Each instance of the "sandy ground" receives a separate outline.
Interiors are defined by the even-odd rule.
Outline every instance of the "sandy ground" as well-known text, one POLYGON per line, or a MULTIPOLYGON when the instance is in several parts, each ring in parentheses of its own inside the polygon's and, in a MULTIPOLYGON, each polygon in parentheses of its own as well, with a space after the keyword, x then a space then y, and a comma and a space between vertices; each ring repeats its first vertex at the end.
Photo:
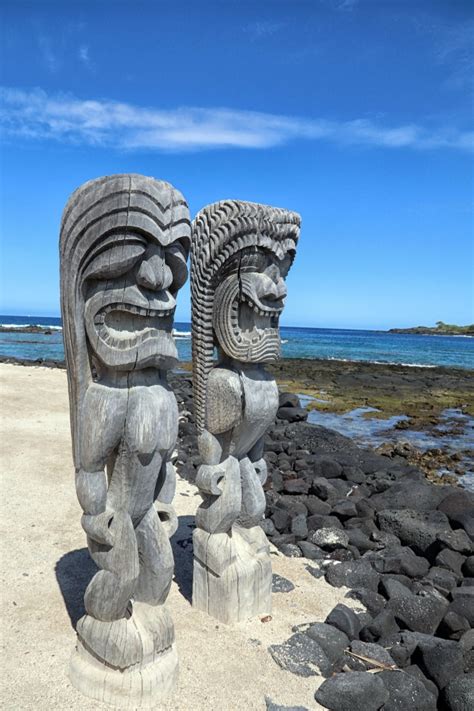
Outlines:
MULTIPOLYGON (((82 595, 91 576, 91 567, 80 522, 81 512, 75 496, 70 441, 66 372, 60 370, 0 364, 1 420, 1 526, 2 588, 1 643, 2 647, 1 708, 7 710, 37 711, 42 709, 79 710, 103 709, 105 705, 86 699, 72 687, 67 677, 68 662, 75 643, 74 623, 82 613, 82 595)), ((333 588, 309 575, 304 559, 289 559, 274 553, 273 570, 295 583, 295 590, 286 594, 274 594, 272 620, 264 624, 259 618, 233 627, 225 626, 191 607, 189 599, 191 587, 192 555, 189 526, 199 501, 195 488, 180 480, 175 503, 181 526, 174 538, 176 573, 168 602, 175 624, 180 666, 179 685, 171 701, 163 708, 170 711, 247 710, 264 711, 266 696, 281 705, 300 705, 310 709, 322 708, 314 701, 314 691, 322 680, 319 676, 302 678, 280 669, 267 651, 268 645, 286 640, 295 624, 324 619, 333 606, 343 599, 346 590, 333 588)))

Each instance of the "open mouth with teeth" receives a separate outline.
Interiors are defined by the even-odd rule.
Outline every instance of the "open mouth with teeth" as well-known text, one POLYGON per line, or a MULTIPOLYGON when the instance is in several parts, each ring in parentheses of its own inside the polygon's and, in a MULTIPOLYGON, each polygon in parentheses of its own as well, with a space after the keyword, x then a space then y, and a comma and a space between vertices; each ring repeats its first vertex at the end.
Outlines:
POLYGON ((158 337, 164 332, 171 333, 173 320, 174 308, 166 310, 158 309, 148 309, 130 304, 111 303, 98 311, 94 318, 94 326, 101 341, 115 348, 126 349, 144 342, 150 339, 158 337))
POLYGON ((235 304, 235 314, 242 337, 253 343, 258 342, 264 334, 278 336, 278 332, 279 318, 283 308, 282 300, 264 303, 261 299, 253 299, 245 294, 240 297, 239 302, 235 304))

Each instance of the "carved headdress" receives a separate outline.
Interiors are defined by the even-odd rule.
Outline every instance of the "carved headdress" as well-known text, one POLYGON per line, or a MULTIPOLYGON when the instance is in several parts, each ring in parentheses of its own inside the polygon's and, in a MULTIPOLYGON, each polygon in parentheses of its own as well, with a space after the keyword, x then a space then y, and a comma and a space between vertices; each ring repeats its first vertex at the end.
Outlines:
MULTIPOLYGON (((177 243, 174 270, 184 270, 190 243, 190 223, 188 207, 181 193, 168 183, 136 174, 107 176, 87 182, 72 194, 65 208, 62 218, 60 240, 61 284, 61 305, 64 343, 68 380, 74 462, 77 468, 81 466, 78 429, 80 422, 79 413, 85 393, 93 378, 90 353, 88 347, 85 307, 86 281, 92 279, 114 279, 115 275, 110 262, 110 249, 115 250, 116 272, 124 271, 144 251, 146 243, 155 243, 163 247, 177 243)), ((124 340, 124 347, 118 357, 123 359, 119 367, 127 369, 126 357, 133 351, 129 341, 124 340)), ((148 350, 157 349, 150 337, 147 343, 148 350)), ((173 304, 170 312, 172 320, 173 304)), ((153 310, 148 308, 147 315, 153 310)), ((124 300, 127 295, 124 288, 124 300)))
MULTIPOLYGON (((194 407, 198 432, 205 430, 206 396, 206 387, 209 374, 213 366, 214 348, 217 344, 214 305, 217 290, 225 278, 230 264, 239 269, 239 257, 255 255, 262 252, 272 255, 278 260, 287 260, 292 263, 295 253, 300 227, 300 215, 286 210, 244 201, 227 200, 209 205, 199 212, 194 221, 191 251, 191 293, 192 307, 194 407)), ((239 270, 239 282, 241 291, 246 286, 239 270)))

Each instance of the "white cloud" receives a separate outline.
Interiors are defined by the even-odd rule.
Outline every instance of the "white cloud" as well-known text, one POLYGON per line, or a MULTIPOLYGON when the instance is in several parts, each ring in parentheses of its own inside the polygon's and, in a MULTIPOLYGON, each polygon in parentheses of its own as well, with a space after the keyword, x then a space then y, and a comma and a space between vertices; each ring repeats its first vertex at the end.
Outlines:
POLYGON ((186 107, 169 110, 142 107, 109 100, 82 100, 67 94, 51 96, 39 89, 28 91, 3 87, 0 91, 0 124, 6 137, 22 137, 32 139, 52 139, 64 142, 93 145, 129 150, 142 150, 183 151, 219 148, 243 148, 262 149, 284 144, 292 140, 323 141, 344 145, 421 149, 447 148, 465 150, 474 150, 474 132, 464 132, 447 127, 430 130, 415 124, 387 127, 366 119, 335 121, 319 118, 309 119, 236 109, 186 107))

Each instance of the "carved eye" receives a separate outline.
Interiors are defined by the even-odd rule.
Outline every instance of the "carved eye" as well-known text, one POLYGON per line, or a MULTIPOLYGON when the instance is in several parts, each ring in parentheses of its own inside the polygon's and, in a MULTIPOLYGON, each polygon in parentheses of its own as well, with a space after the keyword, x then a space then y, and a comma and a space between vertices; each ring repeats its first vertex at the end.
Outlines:
POLYGON ((145 243, 132 243, 122 242, 107 249, 94 258, 87 268, 84 275, 85 279, 93 278, 97 279, 104 278, 115 278, 124 274, 130 270, 141 256, 144 254, 146 247, 145 243))
POLYGON ((165 249, 165 261, 172 271, 173 279, 170 289, 172 292, 176 292, 183 286, 187 279, 188 271, 186 261, 186 255, 183 247, 179 242, 175 242, 165 249))

